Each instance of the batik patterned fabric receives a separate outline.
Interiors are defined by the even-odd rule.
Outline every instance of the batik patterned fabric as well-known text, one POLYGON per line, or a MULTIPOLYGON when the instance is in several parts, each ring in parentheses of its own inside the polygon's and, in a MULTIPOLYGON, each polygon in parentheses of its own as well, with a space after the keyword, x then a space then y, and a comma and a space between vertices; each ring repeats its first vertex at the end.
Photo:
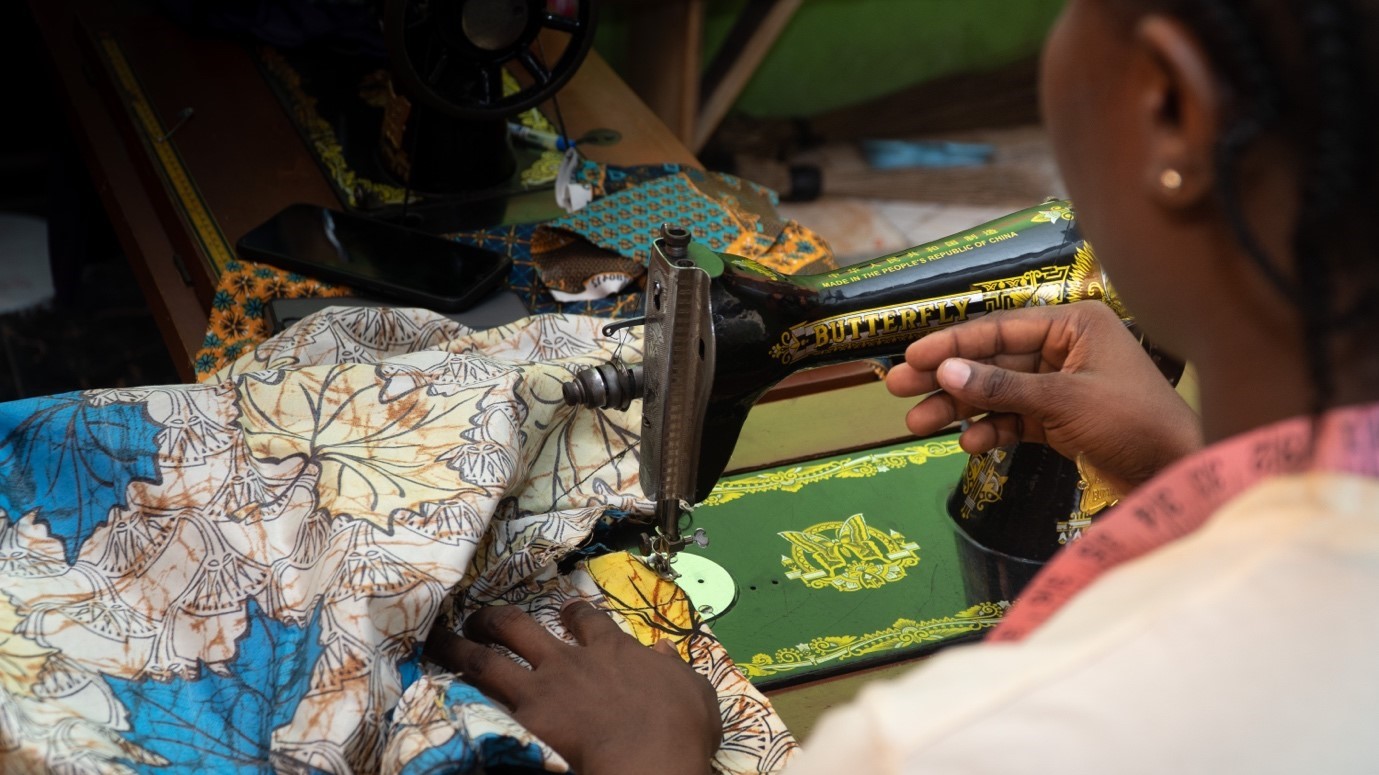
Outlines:
MULTIPOLYGON (((678 222, 680 208, 713 213, 714 230, 703 235, 712 247, 758 259, 787 274, 806 267, 833 268, 831 251, 821 238, 792 221, 783 221, 774 214, 775 195, 767 190, 723 176, 667 165, 616 167, 584 161, 575 178, 592 189, 597 197, 608 197, 649 186, 632 207, 647 209, 678 222)), ((207 335, 193 363, 199 379, 204 379, 266 339, 270 333, 266 314, 268 302, 275 298, 336 297, 353 295, 352 289, 320 282, 259 263, 237 260, 226 264, 213 299, 207 335)), ((558 302, 538 271, 538 258, 533 255, 533 236, 539 226, 533 223, 451 234, 451 238, 510 256, 513 264, 506 284, 520 296, 533 314, 560 313, 622 318, 639 315, 645 306, 640 288, 634 285, 611 296, 558 302)), ((609 244, 599 224, 589 220, 590 236, 581 255, 613 260, 620 269, 630 267, 626 259, 645 262, 645 245, 661 222, 642 219, 648 226, 639 241, 630 238, 609 244)), ((605 206, 596 201, 597 212, 618 212, 622 205, 605 206)), ((581 235, 580 227, 572 226, 560 233, 581 235)), ((637 221, 616 216, 626 229, 637 221)), ((546 238, 547 250, 562 246, 546 238)))
MULTIPOLYGON (((198 378, 203 380, 271 336, 266 312, 269 301, 277 298, 344 297, 355 294, 349 287, 328 284, 271 266, 249 261, 233 261, 224 265, 212 303, 207 334, 193 364, 198 378)), ((641 313, 643 296, 637 294, 564 305, 557 303, 545 290, 536 275, 531 254, 531 238, 537 224, 522 224, 454 234, 453 239, 508 255, 513 261, 507 285, 520 295, 533 314, 560 312, 608 317, 625 317, 641 313)), ((577 173, 577 180, 591 187, 596 196, 603 196, 667 175, 680 173, 680 165, 645 165, 630 167, 613 167, 584 160, 577 173)))
MULTIPOLYGON (((574 594, 608 605, 605 594, 586 571, 560 575, 555 567, 614 514, 648 512, 637 484, 637 414, 566 408, 559 389, 573 371, 608 359, 616 348, 635 357, 639 342, 612 343, 598 334, 603 320, 547 315, 477 334, 435 314, 412 310, 338 309, 319 313, 244 355, 205 384, 86 392, 0 405, 0 703, 0 771, 147 772, 239 771, 428 772, 445 762, 461 771, 504 764, 560 772, 565 764, 480 693, 418 659, 418 645, 442 610, 452 626, 476 606, 499 600, 524 606, 552 625, 560 602, 574 594)), ((720 764, 732 772, 771 771, 786 760, 794 745, 764 700, 745 684, 708 631, 693 625, 687 651, 718 686, 730 727, 720 764)))
POLYGON ((306 276, 250 261, 231 261, 226 264, 212 299, 207 333, 193 364, 196 373, 203 378, 247 352, 271 335, 267 310, 269 300, 281 298, 342 297, 353 294, 347 287, 320 282, 306 276))
POLYGON ((583 160, 573 175, 573 181, 589 188, 594 198, 599 198, 669 175, 678 174, 688 168, 683 165, 672 163, 649 165, 613 166, 583 160))
MULTIPOLYGON (((600 198, 579 211, 536 228, 531 248, 538 277, 557 299, 583 300, 604 297, 631 285, 643 276, 652 240, 662 223, 687 227, 695 239, 714 250, 747 257, 788 275, 810 267, 820 270, 836 268, 831 252, 821 238, 794 222, 781 218, 775 210, 779 197, 768 189, 729 175, 688 168, 600 198)), ((607 178, 589 176, 606 191, 607 178)))

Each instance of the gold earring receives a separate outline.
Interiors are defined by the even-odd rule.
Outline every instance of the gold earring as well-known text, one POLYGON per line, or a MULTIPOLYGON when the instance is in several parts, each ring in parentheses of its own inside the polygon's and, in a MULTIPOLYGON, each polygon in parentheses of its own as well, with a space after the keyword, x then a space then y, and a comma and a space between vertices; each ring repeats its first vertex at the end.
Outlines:
POLYGON ((1181 189, 1184 181, 1181 173, 1175 169, 1170 168, 1163 171, 1160 177, 1161 186, 1170 191, 1176 191, 1181 189))

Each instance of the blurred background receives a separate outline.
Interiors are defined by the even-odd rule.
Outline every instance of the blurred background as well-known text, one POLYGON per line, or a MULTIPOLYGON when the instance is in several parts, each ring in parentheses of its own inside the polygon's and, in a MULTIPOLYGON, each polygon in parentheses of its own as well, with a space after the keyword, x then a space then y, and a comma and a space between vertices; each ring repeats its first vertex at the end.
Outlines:
MULTIPOLYGON (((659 119, 708 169, 730 172, 771 187, 783 196, 780 212, 824 236, 842 262, 858 261, 935 239, 1062 192, 1038 120, 1035 83, 1039 45, 1062 5, 1061 0, 606 0, 599 4, 593 47, 659 119)), ((0 144, 0 401, 79 389, 180 381, 177 369, 99 195, 103 181, 92 174, 67 97, 29 3, 0 3, 0 65, 9 75, 9 109, 0 144)), ((272 6, 271 0, 241 0, 224 6, 272 6)), ((347 1, 340 4, 368 9, 369 2, 347 1)))
POLYGON ((128 262, 121 252, 73 136, 63 96, 52 78, 41 39, 26 5, 21 2, 0 2, 0 69, 9 74, 6 119, 0 126, 0 401, 91 388, 175 382, 178 376, 128 262))

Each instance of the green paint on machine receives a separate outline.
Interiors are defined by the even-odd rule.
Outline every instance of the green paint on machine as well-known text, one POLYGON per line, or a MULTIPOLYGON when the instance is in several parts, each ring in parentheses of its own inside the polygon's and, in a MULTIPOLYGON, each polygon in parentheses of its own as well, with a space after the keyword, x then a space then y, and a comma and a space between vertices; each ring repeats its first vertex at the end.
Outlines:
POLYGON ((973 573, 971 549, 948 515, 945 504, 968 459, 951 436, 908 443, 725 478, 694 512, 694 528, 705 528, 713 540, 709 546, 689 550, 724 567, 737 583, 737 599, 729 611, 718 613, 711 626, 741 669, 761 688, 774 688, 926 654, 946 645, 977 637, 998 623, 1006 601, 990 600, 980 572, 973 573))

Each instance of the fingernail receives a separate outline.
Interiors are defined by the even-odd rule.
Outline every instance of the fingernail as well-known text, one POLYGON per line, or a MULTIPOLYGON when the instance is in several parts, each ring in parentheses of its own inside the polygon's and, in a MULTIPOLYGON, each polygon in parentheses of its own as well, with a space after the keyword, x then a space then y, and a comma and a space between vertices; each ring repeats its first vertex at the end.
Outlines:
POLYGON ((945 361, 939 366, 938 374, 940 385, 951 388, 964 388, 971 376, 972 369, 970 364, 963 360, 954 358, 945 361))

